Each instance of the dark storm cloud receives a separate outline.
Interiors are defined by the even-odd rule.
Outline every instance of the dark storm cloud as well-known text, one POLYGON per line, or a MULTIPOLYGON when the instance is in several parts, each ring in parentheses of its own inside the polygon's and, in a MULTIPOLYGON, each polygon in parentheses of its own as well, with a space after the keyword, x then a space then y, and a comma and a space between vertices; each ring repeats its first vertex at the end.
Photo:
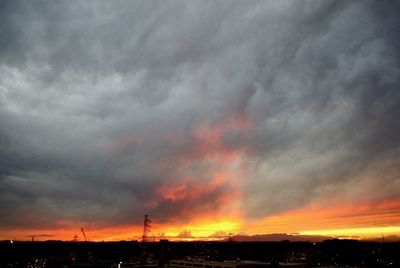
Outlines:
POLYGON ((398 4, 387 1, 256 1, 252 2, 174 1, 134 1, 38 2, 3 1, 0 10, 0 176, 1 227, 56 226, 62 222, 79 220, 101 226, 123 223, 139 223, 143 214, 148 213, 161 221, 221 207, 222 198, 235 190, 230 181, 215 183, 212 176, 224 165, 214 159, 225 151, 241 153, 241 166, 229 163, 222 169, 239 170, 244 167, 248 172, 242 180, 244 212, 252 216, 264 216, 271 212, 294 208, 334 190, 351 199, 381 199, 399 196, 399 176, 396 165, 399 159, 400 110, 399 71, 398 4), (159 189, 180 184, 183 178, 194 180, 198 193, 181 200, 171 192, 160 195, 159 189))

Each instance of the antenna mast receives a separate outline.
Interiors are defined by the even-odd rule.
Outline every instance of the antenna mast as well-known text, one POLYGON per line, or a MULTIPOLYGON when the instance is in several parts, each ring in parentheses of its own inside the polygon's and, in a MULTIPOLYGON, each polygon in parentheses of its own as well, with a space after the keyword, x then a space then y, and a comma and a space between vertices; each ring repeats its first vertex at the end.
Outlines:
POLYGON ((143 231, 142 242, 150 242, 151 224, 150 226, 151 220, 149 218, 148 214, 144 215, 144 220, 143 231))

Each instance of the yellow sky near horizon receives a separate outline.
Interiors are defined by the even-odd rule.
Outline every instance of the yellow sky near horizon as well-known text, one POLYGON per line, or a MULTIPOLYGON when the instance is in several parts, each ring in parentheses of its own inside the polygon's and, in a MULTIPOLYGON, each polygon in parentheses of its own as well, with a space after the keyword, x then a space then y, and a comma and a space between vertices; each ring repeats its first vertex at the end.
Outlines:
MULTIPOLYGON (((299 209, 273 215, 263 218, 249 221, 245 221, 238 215, 231 217, 218 216, 217 218, 204 214, 200 217, 184 224, 163 223, 153 220, 152 229, 152 234, 155 240, 166 238, 172 240, 212 240, 225 239, 231 235, 241 234, 250 235, 280 233, 307 235, 318 235, 342 238, 369 239, 384 236, 400 236, 400 199, 394 199, 375 203, 351 204, 327 207, 314 203, 299 209)), ((75 225, 71 222, 67 228, 31 229, 12 229, 0 231, 0 239, 30 240, 33 234, 36 241, 51 240, 60 240, 71 241, 76 234, 80 241, 84 241, 79 227, 86 225, 82 222, 75 225)), ((142 226, 138 225, 134 226, 127 225, 104 228, 92 226, 85 228, 89 240, 97 241, 140 240, 142 235, 142 226)))

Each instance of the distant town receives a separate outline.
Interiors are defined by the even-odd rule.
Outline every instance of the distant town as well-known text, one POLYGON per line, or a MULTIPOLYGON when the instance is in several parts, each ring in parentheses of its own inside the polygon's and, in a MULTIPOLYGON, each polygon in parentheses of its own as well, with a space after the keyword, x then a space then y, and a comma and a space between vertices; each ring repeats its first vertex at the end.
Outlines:
POLYGON ((21 241, 0 241, 0 267, 43 267, 63 267, 68 268, 77 267, 132 268, 136 267, 189 268, 240 268, 283 267, 400 267, 400 243, 388 242, 371 242, 352 240, 342 240, 334 239, 321 242, 291 242, 287 240, 276 242, 237 242, 233 241, 217 242, 174 242, 166 240, 155 242, 124 241, 118 242, 74 242, 52 241, 35 242, 21 241))

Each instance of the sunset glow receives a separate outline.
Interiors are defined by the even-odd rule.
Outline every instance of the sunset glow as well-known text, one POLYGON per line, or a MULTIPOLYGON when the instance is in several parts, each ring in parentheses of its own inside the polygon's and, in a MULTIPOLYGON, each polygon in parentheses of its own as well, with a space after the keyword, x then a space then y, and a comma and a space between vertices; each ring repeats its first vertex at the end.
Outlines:
MULTIPOLYGON (((184 225, 178 224, 163 224, 155 221, 152 227, 154 240, 165 239, 181 241, 204 240, 220 240, 227 239, 230 235, 243 234, 251 235, 275 233, 285 233, 307 235, 319 235, 340 238, 353 238, 358 239, 379 238, 383 235, 399 235, 400 227, 398 220, 400 216, 399 199, 373 204, 345 205, 333 207, 321 207, 317 204, 311 205, 305 208, 274 215, 259 220, 244 222, 241 215, 228 219, 216 218, 206 214, 200 220, 193 217, 192 221, 184 225)), ((0 233, 2 240, 11 237, 18 240, 30 240, 31 236, 36 234, 35 240, 52 240, 56 239, 67 240, 72 240, 75 233, 81 242, 83 238, 79 231, 80 225, 66 229, 28 230, 10 230, 6 233, 0 233), (39 234, 52 234, 43 236, 39 234)), ((142 233, 142 225, 118 226, 110 228, 98 228, 94 226, 87 229, 88 235, 92 241, 140 240, 142 233)))
POLYGON ((359 228, 337 229, 320 230, 312 231, 308 231, 302 232, 299 234, 310 235, 321 235, 342 238, 366 239, 371 238, 378 238, 382 235, 398 235, 400 232, 400 226, 389 226, 387 227, 369 227, 359 228))

